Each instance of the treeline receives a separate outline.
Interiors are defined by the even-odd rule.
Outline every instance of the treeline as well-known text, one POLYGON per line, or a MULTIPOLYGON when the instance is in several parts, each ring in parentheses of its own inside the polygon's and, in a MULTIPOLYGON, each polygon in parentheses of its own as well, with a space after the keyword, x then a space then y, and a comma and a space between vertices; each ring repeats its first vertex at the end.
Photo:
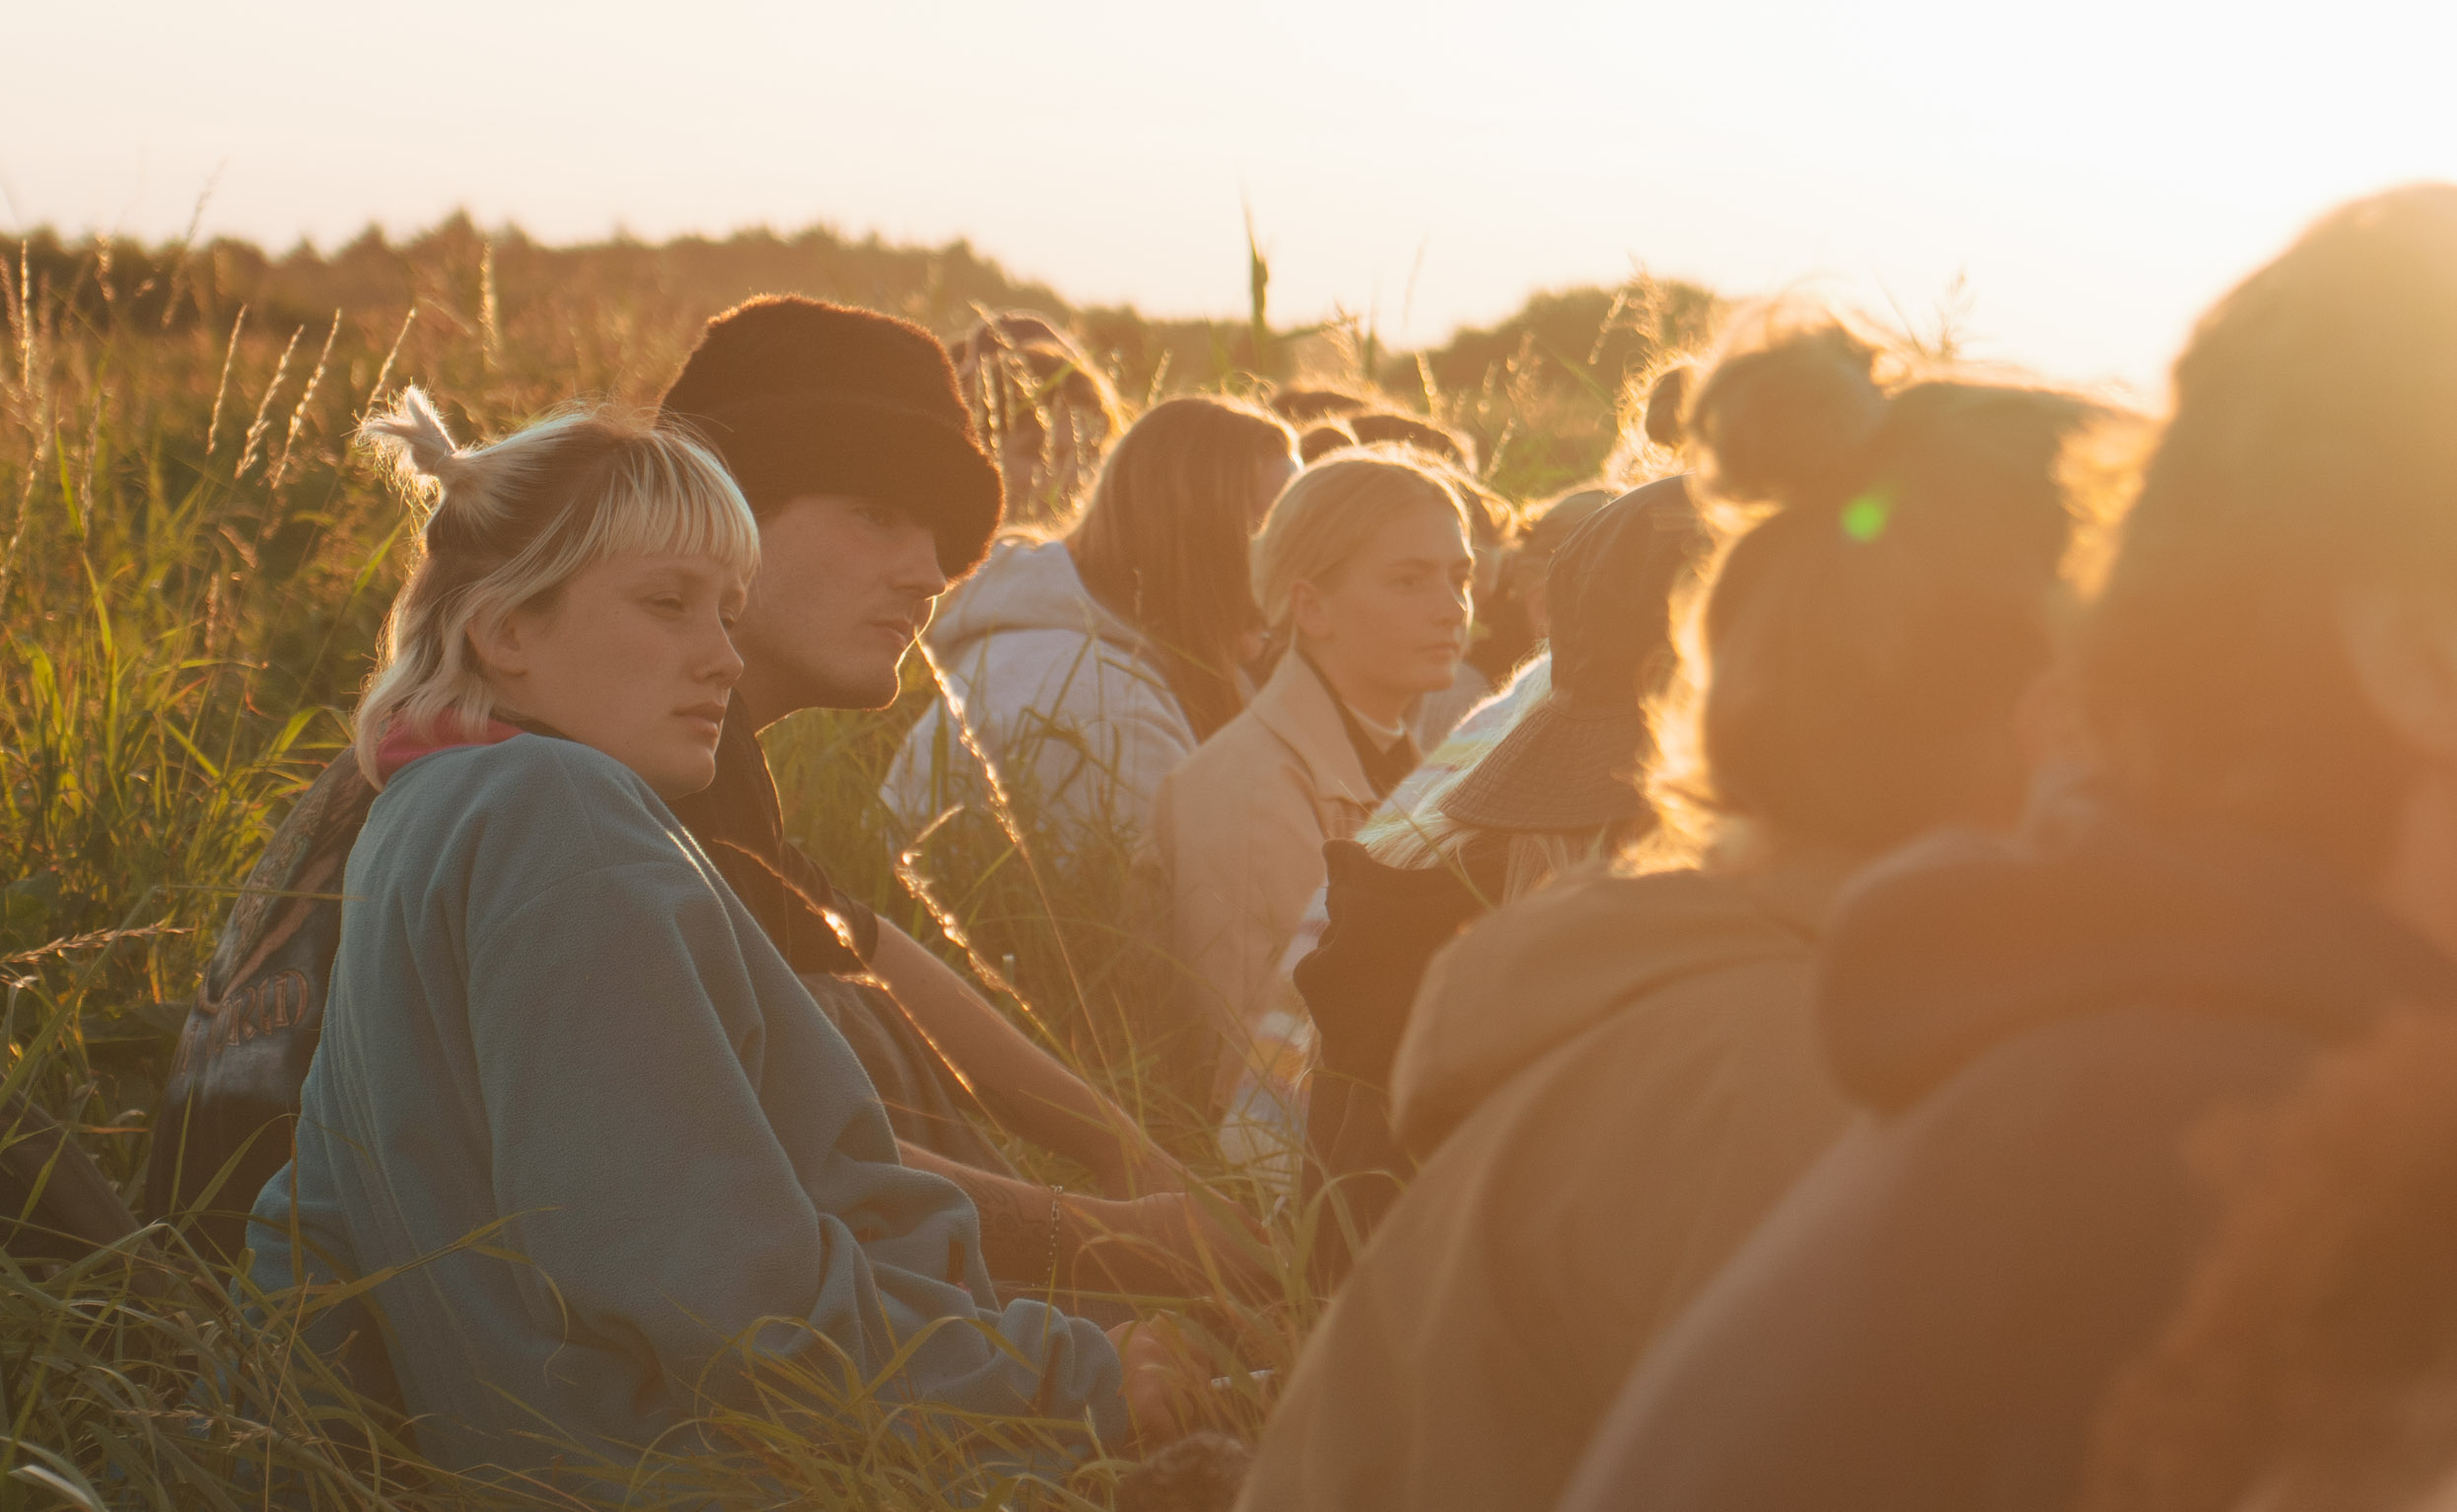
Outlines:
POLYGON ((329 252, 305 243, 278 254, 231 238, 191 244, 60 236, 47 230, 0 242, 0 286, 14 322, 31 310, 115 334, 206 330, 278 340, 340 321, 381 342, 415 311, 501 354, 539 338, 583 356, 583 370, 608 394, 645 401, 702 319, 754 293, 795 292, 892 311, 951 336, 984 309, 1026 307, 1066 317, 1130 401, 1180 388, 1241 388, 1261 382, 1368 380, 1476 436, 1499 482, 1534 490, 1592 471, 1609 453, 1628 389, 1665 357, 1702 340, 1720 305, 1707 289, 1639 275, 1620 285, 1537 293, 1510 318, 1421 352, 1391 352, 1359 320, 1281 328, 1258 316, 1157 321, 1126 306, 1076 307, 1042 283, 1018 278, 961 240, 930 248, 845 236, 825 227, 646 241, 629 239, 547 246, 515 228, 486 229, 458 214, 397 241, 374 227, 329 252))

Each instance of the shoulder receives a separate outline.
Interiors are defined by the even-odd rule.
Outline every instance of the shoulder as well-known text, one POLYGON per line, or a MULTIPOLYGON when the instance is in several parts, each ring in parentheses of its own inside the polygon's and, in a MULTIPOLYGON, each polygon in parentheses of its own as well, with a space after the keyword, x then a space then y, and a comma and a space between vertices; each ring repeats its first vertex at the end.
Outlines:
POLYGON ((680 860, 680 824, 642 779, 611 757, 578 741, 525 733, 492 745, 452 748, 423 757, 398 773, 379 797, 370 823, 380 818, 392 833, 423 830, 519 871, 532 872, 551 860, 566 867, 626 862, 651 858, 680 860))
POLYGON ((1706 926, 1745 928, 1752 913, 1746 893, 1729 878, 1685 868, 1631 875, 1596 869, 1564 878, 1478 921, 1452 948, 1453 970, 1487 965, 1506 972, 1556 959, 1564 946, 1589 946, 1599 940, 1612 940, 1616 952, 1629 948, 1634 928, 1650 939, 1661 934, 1686 936, 1706 926))
POLYGON ((1282 810, 1311 812, 1311 792, 1301 761, 1250 709, 1236 716, 1194 749, 1164 778, 1160 789, 1163 808, 1175 811, 1180 825, 1200 825, 1217 829, 1235 826, 1254 816, 1282 810))
POLYGON ((1250 786, 1256 774, 1268 768, 1295 767, 1297 754, 1250 707, 1236 715, 1194 749, 1176 771, 1190 783, 1231 791, 1250 786))

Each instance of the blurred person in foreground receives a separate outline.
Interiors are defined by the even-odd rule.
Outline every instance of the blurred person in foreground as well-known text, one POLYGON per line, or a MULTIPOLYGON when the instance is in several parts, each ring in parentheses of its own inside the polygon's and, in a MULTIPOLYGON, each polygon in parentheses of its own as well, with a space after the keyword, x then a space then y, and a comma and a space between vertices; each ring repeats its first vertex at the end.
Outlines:
POLYGON ((420 1451, 452 1472, 579 1491, 601 1477, 674 1495, 727 1447, 698 1421, 781 1394, 826 1419, 866 1394, 918 1410, 1028 1414, 1115 1438, 1130 1430, 1117 1337, 1034 1301, 998 1301, 972 1205, 954 1184, 906 1165, 862 1065, 669 805, 709 786, 745 663, 732 643, 760 558, 758 522, 722 465, 681 432, 582 412, 538 423, 489 446, 459 447, 415 389, 366 433, 398 448, 406 478, 434 501, 352 732, 358 764, 378 792, 350 854, 324 1028, 306 1080, 293 1160, 266 1183, 250 1216, 254 1288, 368 1286, 363 1296, 297 1293, 307 1343, 408 1413, 420 1451))
POLYGON ((1298 471, 1294 435, 1276 416, 1232 399, 1198 394, 1164 401, 1143 415, 1112 449, 1082 515, 1062 537, 1018 534, 997 542, 980 570, 947 595, 924 639, 948 678, 944 694, 909 729, 882 787, 881 798, 911 832, 957 802, 985 802, 986 787, 963 732, 977 739, 1021 818, 1071 852, 1105 845, 1131 854, 1149 843, 1160 781, 1244 706, 1248 640, 1259 617, 1251 585, 1250 545, 1273 502, 1298 471))
POLYGON ((2186 1151, 2206 1120, 2279 1097, 2399 1000, 2445 1012, 2457 989, 2457 187, 2430 184, 2356 202, 2330 214, 2205 315, 2173 370, 2173 407, 2080 638, 2075 689, 2096 778, 2043 794, 2019 838, 1944 837, 1888 860, 1844 907, 1821 963, 1818 1013, 1830 1070, 1866 1119, 1794 1192, 1631 1379, 1563 1505, 1570 1508, 2064 1509, 2074 1504, 2089 1426, 2116 1373, 2176 1309, 2216 1205, 2186 1151))
POLYGON ((2457 1507, 2457 1016, 2440 1007, 2392 1011, 2376 1031, 2325 1060, 2311 1080, 2267 1116, 2213 1122, 2193 1148, 2226 1205, 2178 1306, 2152 1347, 2118 1379, 2096 1428, 2080 1512, 2444 1512, 2457 1507))
POLYGON ((1635 786, 1647 743, 1643 707, 1670 669, 1669 596, 1703 552, 1703 535, 1683 478, 1651 484, 1580 517, 1585 522, 1553 541, 1550 594, 1536 597, 1551 637, 1541 690, 1473 760, 1402 811, 1384 807, 1353 840, 1327 843, 1323 927, 1292 974, 1317 1040, 1304 1108, 1311 1177, 1338 1183, 1345 1232, 1317 1239, 1327 1258, 1369 1230, 1413 1165, 1392 1141, 1388 1101, 1390 1066, 1430 958, 1473 919, 1596 857, 1618 854, 1653 827, 1653 813, 1635 786))
MULTIPOLYGON (((1694 405, 1716 547, 1653 736, 1653 796, 1673 825, 1655 861, 1560 880, 1478 923, 1429 969, 1392 1066, 1393 1125, 1400 1146, 1422 1162, 1310 1339, 1265 1433, 1241 1506, 1262 1509, 1548 1507, 1633 1362, 1844 1127, 1846 1107, 1820 1061, 1809 1006, 1813 955, 1845 877, 1892 845, 1945 823, 2011 824, 2032 767, 2016 713, 2047 669, 2072 521, 2057 465, 2092 407, 2057 391, 1953 380, 1881 388, 1877 351, 1834 324, 1782 313, 1742 324, 1694 405)), ((1492 797, 1537 813, 1562 794, 1524 790, 1492 797)))
MULTIPOLYGON (((1308 899, 1324 879, 1323 842, 1348 837, 1422 758, 1403 722, 1415 698, 1449 683, 1464 643, 1473 567, 1464 510, 1445 475, 1396 451, 1342 454, 1305 470, 1279 496, 1255 545, 1255 584, 1280 659, 1260 693, 1163 781, 1158 806, 1158 852, 1171 899, 1170 946, 1193 1020, 1215 1026, 1214 1097, 1232 1128, 1259 1121, 1277 1131, 1266 1142, 1285 1145, 1294 1136, 1292 1053, 1299 1024, 1276 997, 1277 967, 1308 899)), ((1263 1152, 1231 1133, 1226 1142, 1241 1157, 1263 1152)))

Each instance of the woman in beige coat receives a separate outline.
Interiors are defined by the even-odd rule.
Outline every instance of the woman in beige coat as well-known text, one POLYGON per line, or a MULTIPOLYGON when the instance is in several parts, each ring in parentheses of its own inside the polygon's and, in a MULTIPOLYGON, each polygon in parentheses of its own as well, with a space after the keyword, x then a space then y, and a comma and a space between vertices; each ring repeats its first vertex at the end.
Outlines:
POLYGON ((1324 881, 1323 844, 1349 836, 1421 758, 1404 721, 1421 694, 1448 687, 1466 641, 1473 566, 1463 506, 1442 476, 1398 453, 1350 453, 1301 473, 1276 501, 1254 547, 1255 588, 1280 655, 1274 672, 1248 707, 1201 745, 1161 786, 1156 835, 1172 901, 1171 947, 1195 1015, 1217 1028, 1215 1093, 1221 1105, 1277 1124, 1271 1110, 1286 1107, 1289 1063, 1302 1043, 1301 1018, 1279 1000, 1280 964, 1308 899, 1324 881))
POLYGON ((1700 864, 1574 878, 1498 911, 1434 962, 1392 1070, 1395 1134, 1422 1164, 1309 1340, 1266 1433, 1240 1506, 1252 1512, 1549 1508, 1634 1361, 1842 1129, 1847 1109, 1819 1051, 1808 990, 1818 941, 1842 879, 1872 856, 1941 823, 2007 824, 2022 801, 2029 767, 2014 713, 2044 669, 2070 522, 2054 469, 2062 444, 2088 407, 2054 392, 1940 381, 1886 396, 1871 377, 1872 352, 1829 327, 1726 360, 1697 400, 1720 499, 1723 548, 1680 669, 1691 697, 1657 720, 1657 796, 1704 853, 1700 864))

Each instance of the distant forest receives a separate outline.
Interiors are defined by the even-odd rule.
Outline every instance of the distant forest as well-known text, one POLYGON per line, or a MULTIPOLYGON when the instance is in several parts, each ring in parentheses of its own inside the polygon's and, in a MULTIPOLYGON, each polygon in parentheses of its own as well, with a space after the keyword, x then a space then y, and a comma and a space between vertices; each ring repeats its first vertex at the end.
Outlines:
POLYGON ((229 329, 244 307, 250 335, 304 332, 311 342, 337 317, 380 343, 410 311, 481 338, 490 351, 531 333, 599 358, 587 376, 611 397, 646 401, 703 319, 752 294, 790 291, 892 311, 952 337, 984 311, 1024 307, 1064 317, 1131 402, 1168 391, 1297 381, 1374 381, 1398 399, 1478 435, 1486 456, 1524 490, 1568 480, 1599 466, 1631 405, 1630 390, 1665 359, 1702 341, 1720 306, 1715 294, 1689 283, 1637 276, 1617 287, 1588 286, 1537 293, 1511 317, 1421 352, 1391 351, 1360 320, 1301 327, 1275 325, 1262 302, 1270 269, 1253 256, 1253 307, 1242 319, 1154 320, 1125 306, 1075 306, 1041 283, 1019 280, 962 240, 936 247, 901 245, 816 227, 789 234, 757 229, 726 237, 544 245, 515 228, 485 229, 461 213, 403 241, 372 228, 330 252, 303 244, 279 255, 228 238, 194 245, 63 238, 47 230, 0 242, 0 288, 14 315, 40 309, 109 327, 229 329))

